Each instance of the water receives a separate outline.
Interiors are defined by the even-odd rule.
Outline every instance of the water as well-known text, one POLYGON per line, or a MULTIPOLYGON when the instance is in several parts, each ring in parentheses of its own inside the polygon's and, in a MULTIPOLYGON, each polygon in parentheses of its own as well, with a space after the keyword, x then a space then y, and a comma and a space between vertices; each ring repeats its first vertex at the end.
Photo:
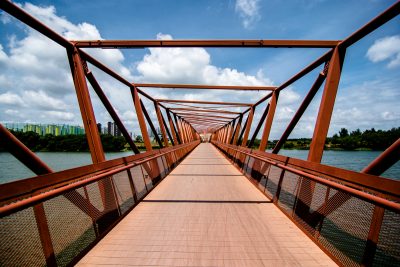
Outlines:
MULTIPOLYGON (((324 151, 324 156, 322 162, 324 164, 352 170, 356 171, 360 171, 381 153, 381 151, 324 151)), ((54 170, 58 171, 75 167, 91 164, 91 158, 90 153, 86 152, 39 152, 36 154, 54 170)), ((5 152, 0 152, 0 183, 5 183, 26 178, 35 176, 36 175, 18 161, 10 154, 5 152)), ((302 159, 306 159, 309 151, 303 150, 281 150, 280 154, 291 157, 302 159)), ((400 180, 400 162, 398 162, 381 176, 400 180)), ((106 159, 112 159, 132 155, 132 152, 115 152, 111 153, 106 153, 106 159)))

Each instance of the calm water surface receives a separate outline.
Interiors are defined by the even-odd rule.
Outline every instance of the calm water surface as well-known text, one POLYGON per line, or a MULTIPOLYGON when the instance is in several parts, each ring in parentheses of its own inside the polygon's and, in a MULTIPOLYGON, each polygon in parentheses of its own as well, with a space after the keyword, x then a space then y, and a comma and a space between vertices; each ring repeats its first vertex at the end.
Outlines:
MULTIPOLYGON (((352 170, 359 171, 366 166, 382 152, 379 151, 324 151, 324 156, 322 162, 324 164, 352 170)), ((57 171, 85 165, 91 164, 91 160, 90 153, 86 152, 38 152, 37 155, 53 169, 57 171)), ((35 176, 36 175, 14 158, 11 154, 4 152, 0 153, 0 183, 4 183, 35 176)), ((303 159, 307 158, 308 151, 304 150, 281 150, 280 154, 291 157, 303 159)), ((382 175, 383 176, 400 180, 400 162, 398 162, 382 175)), ((108 160, 125 156, 132 155, 132 152, 116 152, 114 153, 106 153, 106 157, 108 160)))

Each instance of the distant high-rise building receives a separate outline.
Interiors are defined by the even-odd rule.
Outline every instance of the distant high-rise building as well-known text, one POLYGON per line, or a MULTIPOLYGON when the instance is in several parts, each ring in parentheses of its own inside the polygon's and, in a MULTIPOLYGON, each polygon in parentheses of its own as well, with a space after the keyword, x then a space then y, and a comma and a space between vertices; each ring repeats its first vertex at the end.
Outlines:
POLYGON ((114 124, 114 136, 121 136, 121 132, 118 127, 118 126, 114 124))
POLYGON ((107 134, 112 135, 114 134, 114 123, 110 122, 108 122, 107 125, 108 126, 107 129, 107 134))
POLYGON ((29 132, 34 132, 42 136, 49 134, 57 136, 62 135, 80 135, 85 133, 84 128, 80 126, 63 125, 49 124, 37 124, 17 123, 7 123, 5 124, 6 128, 16 131, 29 132))
POLYGON ((97 127, 99 134, 102 134, 102 127, 101 123, 97 123, 97 127))

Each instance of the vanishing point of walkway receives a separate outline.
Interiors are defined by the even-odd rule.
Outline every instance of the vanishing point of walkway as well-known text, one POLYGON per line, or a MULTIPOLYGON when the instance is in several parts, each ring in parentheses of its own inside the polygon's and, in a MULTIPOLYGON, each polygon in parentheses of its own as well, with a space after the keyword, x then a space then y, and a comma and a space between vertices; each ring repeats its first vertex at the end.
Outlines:
POLYGON ((81 266, 108 265, 153 266, 275 266, 337 266, 334 262, 298 228, 245 177, 211 144, 201 144, 106 236, 77 264, 81 266))

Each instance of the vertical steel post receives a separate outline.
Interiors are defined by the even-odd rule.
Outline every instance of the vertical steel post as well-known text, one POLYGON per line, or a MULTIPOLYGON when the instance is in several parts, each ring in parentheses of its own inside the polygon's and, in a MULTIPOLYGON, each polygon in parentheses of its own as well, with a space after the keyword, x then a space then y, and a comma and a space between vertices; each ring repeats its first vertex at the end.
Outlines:
POLYGON ((72 74, 79 105, 86 134, 93 163, 97 163, 105 161, 105 157, 97 126, 92 104, 90 97, 89 92, 85 78, 85 74, 82 61, 78 51, 75 47, 72 53, 68 53, 69 57, 72 74))
POLYGON ((169 121, 170 127, 172 134, 175 145, 177 145, 181 143, 179 139, 178 141, 178 137, 172 118, 170 112, 171 111, 167 109, 166 111, 168 120, 169 121))
POLYGON ((182 144, 185 143, 183 137, 182 131, 180 126, 179 121, 177 118, 176 114, 173 113, 173 116, 177 130, 177 133, 182 144))
POLYGON ((165 127, 161 113, 160 107, 159 106, 157 102, 154 102, 154 106, 156 111, 157 117, 160 127, 164 143, 165 147, 167 147, 169 146, 168 139, 165 127))
MULTIPOLYGON (((174 139, 169 129, 167 124, 161 111, 160 109, 160 113, 162 121, 170 141, 173 147, 175 144, 174 139)), ((158 106, 158 104, 156 101, 155 104, 156 102, 158 106)))
POLYGON ((344 55, 344 50, 339 50, 336 46, 332 55, 329 65, 328 72, 324 89, 316 122, 308 156, 308 161, 316 162, 320 162, 322 158, 325 143, 330 124, 332 114, 341 74, 341 68, 342 62, 344 55))
POLYGON ((271 98, 269 105, 269 108, 266 120, 265 119, 265 124, 259 148, 260 151, 265 151, 266 148, 268 143, 268 140, 272 125, 275 112, 279 95, 279 92, 275 91, 274 91, 271 98))
POLYGON ((245 131, 242 142, 241 146, 246 146, 247 144, 248 138, 250 131, 252 123, 252 122, 254 115, 255 108, 256 107, 252 106, 249 112, 249 113, 248 117, 245 131))
POLYGON ((140 152, 134 143, 130 135, 115 111, 110 102, 101 88, 91 71, 87 70, 85 74, 89 82, 103 104, 119 129, 132 149, 135 154, 139 154, 140 152))
POLYGON ((133 95, 134 103, 135 108, 139 124, 146 149, 146 151, 152 151, 152 147, 147 128, 141 105, 140 98, 137 91, 137 89, 134 85, 134 87, 131 87, 132 95, 133 95))
MULTIPOLYGON (((77 97, 86 134, 93 163, 98 163, 106 160, 97 126, 97 125, 90 96, 85 77, 85 72, 84 67, 87 67, 82 60, 77 49, 75 47, 73 51, 67 51, 77 97)), ((117 204, 116 197, 112 190, 112 181, 110 177, 109 179, 98 182, 100 192, 104 208, 108 212, 106 216, 109 216, 113 221, 118 215, 117 204), (109 200, 114 198, 115 202, 109 201, 109 200)))
POLYGON ((272 153, 277 154, 289 136, 292 131, 295 127, 316 94, 324 81, 325 81, 327 69, 327 64, 325 64, 325 67, 323 71, 319 73, 318 77, 317 78, 309 91, 289 124, 272 151, 272 153))
MULTIPOLYGON (((328 132, 339 82, 340 78, 342 61, 344 54, 344 50, 339 51, 338 47, 336 47, 333 53, 329 64, 327 76, 316 123, 308 157, 308 161, 316 162, 320 162, 322 158, 326 137, 328 132)), ((305 220, 309 220, 308 217, 315 185, 315 182, 313 182, 308 179, 303 178, 299 190, 298 199, 302 200, 297 202, 297 204, 294 210, 297 215, 305 220)))
POLYGON ((231 144, 236 145, 237 145, 237 143, 240 131, 242 121, 243 117, 243 115, 241 114, 237 123, 235 131, 233 136, 231 140, 231 144))

